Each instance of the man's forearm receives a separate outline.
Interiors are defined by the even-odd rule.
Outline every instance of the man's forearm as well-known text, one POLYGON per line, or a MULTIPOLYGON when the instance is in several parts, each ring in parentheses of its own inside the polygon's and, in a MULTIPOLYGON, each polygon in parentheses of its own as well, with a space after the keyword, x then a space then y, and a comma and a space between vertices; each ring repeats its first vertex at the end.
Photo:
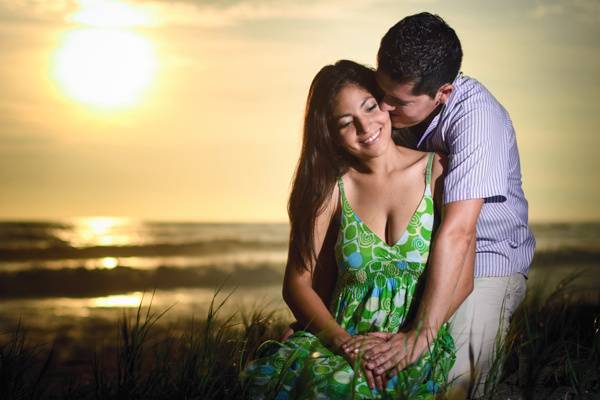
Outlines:
POLYGON ((474 289, 474 274, 476 239, 474 236, 470 242, 471 243, 470 247, 467 251, 467 254, 463 266, 461 270, 461 274, 456 284, 454 291, 445 321, 448 321, 454 314, 474 289))
POLYGON ((426 279, 425 289, 417 312, 414 329, 425 329, 433 335, 437 333, 442 324, 448 320, 472 290, 473 280, 473 272, 471 252, 474 253, 475 236, 471 233, 454 233, 440 231, 434 242, 426 279))

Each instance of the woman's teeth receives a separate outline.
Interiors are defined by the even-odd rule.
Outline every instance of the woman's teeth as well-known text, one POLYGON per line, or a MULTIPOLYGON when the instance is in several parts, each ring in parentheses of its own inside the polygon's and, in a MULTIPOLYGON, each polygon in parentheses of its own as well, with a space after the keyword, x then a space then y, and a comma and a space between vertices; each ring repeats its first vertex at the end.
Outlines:
POLYGON ((376 140, 379 136, 381 132, 381 130, 380 128, 377 132, 366 139, 360 142, 363 144, 369 144, 376 140))

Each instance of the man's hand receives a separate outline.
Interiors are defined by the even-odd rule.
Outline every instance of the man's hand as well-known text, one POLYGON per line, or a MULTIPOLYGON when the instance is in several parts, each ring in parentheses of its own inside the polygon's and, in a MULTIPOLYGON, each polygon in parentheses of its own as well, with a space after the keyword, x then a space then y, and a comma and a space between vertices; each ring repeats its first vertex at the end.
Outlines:
POLYGON ((349 340, 342 345, 342 350, 347 354, 353 354, 363 356, 365 352, 378 345, 383 343, 390 338, 386 335, 393 335, 388 333, 380 332, 372 332, 365 335, 360 335, 354 336, 349 340))
POLYGON ((359 360, 364 374, 368 384, 371 389, 376 387, 379 391, 383 391, 386 387, 387 381, 385 374, 376 374, 366 366, 366 361, 363 356, 367 350, 382 344, 386 342, 384 337, 368 334, 366 335, 358 335, 354 336, 342 344, 339 349, 341 353, 353 367, 358 359, 359 360))
POLYGON ((366 361, 366 367, 378 375, 382 375, 389 371, 391 376, 396 374, 411 364, 417 361, 422 354, 428 349, 433 339, 431 332, 427 332, 422 330, 419 332, 413 330, 399 333, 389 335, 389 340, 372 347, 364 353, 364 357, 366 361))

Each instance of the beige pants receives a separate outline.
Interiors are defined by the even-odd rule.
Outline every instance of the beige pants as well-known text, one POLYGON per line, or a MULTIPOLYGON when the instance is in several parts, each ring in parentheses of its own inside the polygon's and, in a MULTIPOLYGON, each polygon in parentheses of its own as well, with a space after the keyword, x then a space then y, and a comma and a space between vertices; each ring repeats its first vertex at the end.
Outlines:
POLYGON ((475 278, 473 291, 450 319, 452 335, 454 339, 457 351, 455 364, 450 372, 449 381, 453 383, 454 389, 466 394, 471 390, 469 397, 474 399, 484 394, 484 386, 493 363, 498 341, 504 339, 508 330, 510 319, 518 305, 523 301, 526 291, 525 277, 518 273, 508 277, 475 278), (474 385, 469 389, 471 381, 474 385), (470 376, 472 370, 475 376, 470 376))

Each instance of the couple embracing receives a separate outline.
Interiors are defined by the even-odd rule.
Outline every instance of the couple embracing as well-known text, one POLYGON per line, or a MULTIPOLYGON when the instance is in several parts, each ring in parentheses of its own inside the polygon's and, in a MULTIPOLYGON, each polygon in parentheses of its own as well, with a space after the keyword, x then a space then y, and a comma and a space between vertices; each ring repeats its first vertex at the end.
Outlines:
POLYGON ((528 226, 527 202, 522 191, 519 157, 513 127, 508 113, 480 83, 460 73, 462 50, 457 34, 439 17, 426 12, 402 19, 385 34, 378 50, 376 71, 345 59, 321 69, 312 81, 307 100, 302 147, 289 202, 291 229, 283 297, 298 321, 282 341, 268 341, 259 348, 255 358, 241 374, 251 399, 433 398, 450 384, 462 389, 467 396, 480 397, 500 339, 505 336, 512 313, 524 298, 526 277, 536 243, 528 226))

